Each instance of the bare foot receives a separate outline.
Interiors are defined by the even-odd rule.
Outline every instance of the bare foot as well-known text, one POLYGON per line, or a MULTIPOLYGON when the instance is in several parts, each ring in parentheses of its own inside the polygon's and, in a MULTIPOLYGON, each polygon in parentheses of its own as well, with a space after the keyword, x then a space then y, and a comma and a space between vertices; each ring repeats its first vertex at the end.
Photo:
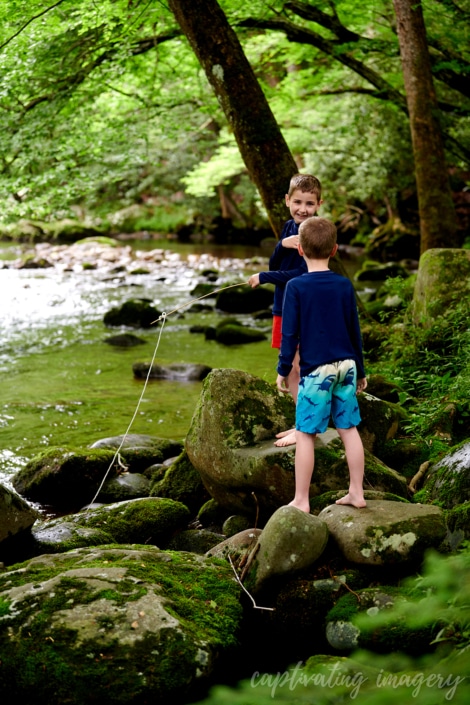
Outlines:
POLYGON ((303 511, 308 514, 310 514, 310 504, 298 503, 297 504, 295 500, 293 500, 286 506, 291 506, 303 511))
POLYGON ((280 433, 276 434, 276 438, 282 438, 294 432, 295 432, 295 428, 293 428, 282 432, 278 432, 280 433))
POLYGON ((351 493, 349 493, 334 502, 339 505, 349 505, 353 506, 357 508, 362 508, 366 507, 366 502, 363 496, 360 495, 356 496, 351 493))
POLYGON ((274 445, 278 447, 284 447, 290 445, 294 445, 296 442, 296 435, 295 430, 292 431, 287 433, 287 435, 284 435, 274 442, 274 445))

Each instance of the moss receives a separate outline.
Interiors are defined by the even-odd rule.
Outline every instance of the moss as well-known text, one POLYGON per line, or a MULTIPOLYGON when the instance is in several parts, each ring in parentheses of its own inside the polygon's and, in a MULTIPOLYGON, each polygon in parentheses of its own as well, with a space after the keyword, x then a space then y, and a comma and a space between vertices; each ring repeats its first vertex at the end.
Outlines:
POLYGON ((35 705, 58 705, 64 702, 82 704, 88 702, 114 703, 139 702, 142 695, 156 699, 160 693, 183 693, 193 678, 198 645, 210 642, 226 646, 237 644, 236 627, 241 615, 238 584, 232 578, 231 568, 223 561, 198 559, 190 554, 163 553, 145 546, 108 546, 90 554, 80 551, 63 555, 56 563, 39 560, 16 565, 13 570, 0 575, 0 590, 31 584, 39 585, 77 567, 77 558, 81 569, 98 568, 104 573, 110 568, 122 568, 124 579, 116 581, 112 589, 101 590, 85 580, 64 577, 46 594, 39 591, 15 603, 16 612, 0 620, 0 649, 2 664, 0 672, 0 692, 3 698, 7 692, 10 700, 29 698, 33 690, 35 705), (57 612, 79 604, 91 603, 103 597, 122 606, 145 592, 149 584, 168 598, 165 606, 185 629, 163 629, 158 634, 148 633, 135 641, 132 649, 113 640, 113 617, 101 616, 97 624, 103 635, 103 641, 83 641, 78 649, 76 629, 55 626, 54 616, 57 612))
POLYGON ((77 515, 76 520, 78 524, 101 529, 112 536, 115 542, 125 542, 131 540, 137 543, 152 543, 157 544, 166 542, 176 530, 183 528, 190 519, 190 513, 187 507, 181 503, 170 499, 157 498, 153 499, 145 499, 110 505, 77 515))
POLYGON ((166 471, 163 478, 158 480, 151 485, 150 492, 150 497, 159 497, 170 498, 184 504, 192 511, 197 511, 201 506, 205 502, 209 499, 209 495, 202 482, 201 477, 190 461, 186 451, 183 451, 166 471))

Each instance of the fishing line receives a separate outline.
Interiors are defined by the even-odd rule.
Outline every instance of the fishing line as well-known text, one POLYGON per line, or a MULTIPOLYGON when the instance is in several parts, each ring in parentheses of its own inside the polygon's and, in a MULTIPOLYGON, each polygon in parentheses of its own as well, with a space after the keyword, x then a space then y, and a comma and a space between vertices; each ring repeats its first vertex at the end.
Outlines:
MULTIPOLYGON (((239 287, 249 282, 241 282, 241 283, 229 285, 215 290, 196 298, 186 302, 169 312, 163 312, 157 320, 151 322, 151 325, 161 321, 162 323, 157 341, 149 368, 140 397, 133 415, 125 433, 101 482, 95 495, 86 509, 86 512, 96 500, 114 464, 119 457, 119 454, 125 442, 137 415, 141 404, 143 400, 156 356, 167 317, 192 303, 230 288, 239 287)), ((119 459, 118 463, 122 465, 119 459)))

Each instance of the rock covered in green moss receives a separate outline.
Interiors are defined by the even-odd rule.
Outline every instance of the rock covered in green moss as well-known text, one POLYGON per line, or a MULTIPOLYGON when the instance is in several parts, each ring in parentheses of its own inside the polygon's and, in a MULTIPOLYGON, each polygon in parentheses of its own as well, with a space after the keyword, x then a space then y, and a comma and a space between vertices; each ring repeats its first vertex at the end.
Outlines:
POLYGON ((400 429, 400 425, 408 418, 407 412, 401 406, 382 400, 366 392, 357 396, 362 422, 357 426, 365 448, 381 459, 381 453, 386 442, 395 437, 400 429))
POLYGON ((191 510, 196 512, 209 499, 209 495, 203 483, 200 475, 191 462, 186 451, 183 451, 168 468, 162 478, 155 481, 150 487, 149 495, 153 497, 166 497, 183 503, 191 510))
POLYGON ((435 323, 436 317, 443 315, 452 304, 460 300, 470 299, 470 250, 454 248, 433 248, 426 251, 420 258, 418 274, 415 286, 412 305, 413 323, 427 327, 435 323))
POLYGON ((431 466, 427 472, 421 489, 415 495, 415 501, 433 502, 446 509, 450 509, 470 500, 470 441, 466 441, 451 449, 449 453, 431 466))
POLYGON ((369 500, 365 508, 358 509, 352 506, 333 504, 321 511, 318 517, 325 522, 341 552, 347 560, 359 565, 400 565, 415 568, 422 560, 427 549, 440 547, 446 534, 445 518, 443 511, 436 506, 378 500, 369 500))
POLYGON ((32 507, 21 497, 15 492, 1 484, 0 485, 0 543, 6 539, 30 528, 35 522, 38 517, 36 510, 32 507))
POLYGON ((77 525, 92 528, 99 528, 112 536, 114 543, 143 543, 164 546, 175 533, 186 528, 191 516, 188 508, 180 502, 163 498, 142 498, 105 505, 94 509, 87 509, 67 519, 77 525))
MULTIPOLYGON (((276 447, 274 443, 276 433, 292 426, 296 407, 290 396, 280 394, 273 385, 239 370, 219 369, 211 372, 204 382, 202 392, 186 440, 186 448, 190 461, 199 473, 211 497, 228 512, 247 516, 253 521, 257 513, 262 524, 281 506, 290 502, 294 495, 294 446, 276 447)), ((343 445, 335 432, 329 431, 316 439, 315 471, 312 478, 310 493, 313 497, 328 491, 348 488, 349 476, 343 445)), ((407 496, 406 479, 366 451, 366 474, 368 486, 372 489, 407 496)))
POLYGON ((393 625, 384 625, 374 618, 382 611, 391 609, 397 602, 406 601, 410 596, 410 589, 393 586, 380 586, 360 590, 354 594, 350 593, 342 596, 326 616, 326 637, 331 647, 339 651, 350 651, 356 648, 372 648, 375 652, 384 653, 392 651, 400 651, 420 655, 433 649, 431 643, 441 627, 436 621, 419 628, 408 626, 405 619, 396 619, 393 625), (355 618, 360 612, 369 618, 361 620, 361 626, 357 625, 355 618))
POLYGON ((116 476, 119 470, 117 463, 112 463, 114 454, 111 450, 74 448, 70 447, 52 447, 38 454, 13 476, 12 483, 17 492, 28 499, 66 511, 74 511, 91 502, 103 479, 106 475, 110 478, 116 476))
POLYGON ((214 672, 220 656, 237 644, 237 634, 241 618, 240 589, 229 566, 222 562, 187 553, 164 553, 152 547, 134 545, 79 549, 63 554, 37 557, 0 574, 0 697, 3 703, 26 702, 41 705, 86 705, 92 703, 169 702, 188 693, 197 692, 198 684, 214 672))

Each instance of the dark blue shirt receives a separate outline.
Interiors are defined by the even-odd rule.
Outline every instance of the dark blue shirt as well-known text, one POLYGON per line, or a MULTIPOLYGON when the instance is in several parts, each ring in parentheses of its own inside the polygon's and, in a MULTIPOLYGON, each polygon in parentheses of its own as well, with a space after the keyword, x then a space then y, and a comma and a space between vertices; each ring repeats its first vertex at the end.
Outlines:
POLYGON ((297 248, 285 248, 282 244, 282 240, 293 235, 298 235, 298 226, 292 218, 285 223, 279 240, 269 260, 269 272, 260 272, 260 284, 270 283, 275 285, 274 299, 272 313, 279 316, 282 316, 282 305, 286 283, 291 279, 307 272, 307 267, 304 259, 298 252, 297 248))
POLYGON ((356 362, 358 380, 365 377, 360 329, 354 288, 349 279, 330 270, 307 273, 289 281, 285 288, 282 322, 282 339, 277 370, 279 374, 285 377, 290 373, 295 352, 299 344, 301 377, 305 376, 321 365, 350 358, 356 362))

